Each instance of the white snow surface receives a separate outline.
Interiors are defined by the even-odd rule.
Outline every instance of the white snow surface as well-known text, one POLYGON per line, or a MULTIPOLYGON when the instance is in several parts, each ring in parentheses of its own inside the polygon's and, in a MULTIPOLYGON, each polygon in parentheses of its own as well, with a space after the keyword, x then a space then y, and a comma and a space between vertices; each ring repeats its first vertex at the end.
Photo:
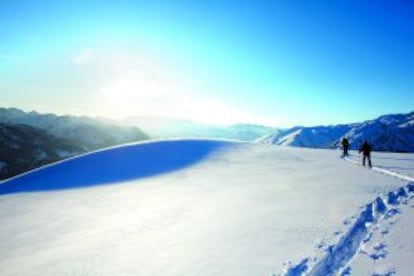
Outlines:
MULTIPOLYGON (((170 140, 126 145, 89 154, 34 171, 0 184, 0 275, 269 275, 283 273, 290 275, 300 275, 316 267, 323 267, 323 260, 334 251, 339 256, 342 251, 331 249, 347 236, 353 241, 358 237, 346 234, 354 227, 362 210, 379 196, 406 186, 407 180, 366 168, 339 158, 338 152, 331 150, 306 149, 212 140, 170 140)), ((403 254, 393 247, 388 248, 391 265, 387 263, 387 268, 404 271, 414 256, 411 244, 406 246, 403 254)), ((400 173, 412 172, 414 155, 381 154, 384 166, 400 167, 400 173)), ((351 262, 339 267, 341 271, 366 271, 375 269, 360 260, 358 243, 357 252, 348 254, 351 262)), ((394 225, 395 231, 411 232, 413 219, 407 219, 394 225)), ((382 226, 383 216, 378 215, 372 228, 382 226)), ((379 156, 373 155, 374 166, 380 165, 379 156)), ((405 207, 412 216, 414 212, 409 208, 407 195, 405 207)), ((397 240, 404 244, 405 240, 398 236, 397 240)))
POLYGON ((414 257, 414 206, 411 194, 408 199, 404 198, 396 205, 388 211, 388 213, 379 224, 374 227, 372 232, 362 244, 355 257, 349 265, 349 270, 352 275, 403 275, 409 276, 413 275, 412 264, 414 257))
MULTIPOLYGON (((374 168, 377 171, 385 174, 390 173, 394 173, 406 178, 407 181, 414 181, 414 154, 398 153, 372 152, 371 157, 374 168)), ((362 163, 361 162, 362 155, 355 151, 351 151, 351 156, 350 154, 349 159, 358 163, 362 163)))

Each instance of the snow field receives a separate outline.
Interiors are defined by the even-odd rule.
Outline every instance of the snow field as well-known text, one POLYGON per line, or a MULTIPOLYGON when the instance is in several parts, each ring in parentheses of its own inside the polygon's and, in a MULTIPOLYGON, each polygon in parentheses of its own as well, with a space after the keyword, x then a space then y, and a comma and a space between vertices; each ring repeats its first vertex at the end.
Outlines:
MULTIPOLYGON (((349 275, 352 271, 356 275, 394 275, 397 271, 396 266, 392 265, 387 260, 385 267, 382 263, 379 265, 375 263, 377 260, 387 258, 388 253, 388 246, 384 241, 384 236, 391 232, 391 228, 396 222, 396 216, 400 214, 404 206, 409 204, 410 200, 414 197, 414 182, 411 182, 406 185, 398 188, 383 195, 378 196, 375 200, 362 207, 362 212, 356 218, 347 231, 336 244, 327 247, 325 254, 322 258, 310 257, 306 257, 300 262, 294 265, 291 264, 285 271, 285 275, 349 275), (365 255, 374 260, 374 265, 367 263, 360 255, 365 255), (348 266, 350 262, 352 266, 348 266)), ((406 181, 414 181, 411 176, 403 175, 400 171, 404 171, 410 175, 414 169, 412 162, 411 155, 394 153, 379 153, 377 152, 372 154, 377 157, 376 161, 380 165, 372 167, 372 171, 406 181)), ((409 262, 403 263, 397 260, 398 266, 399 275, 410 275, 409 262)), ((354 153, 344 159, 354 164, 359 164, 362 162, 357 159, 358 155, 354 153)), ((414 256, 414 248, 409 247, 413 249, 410 252, 404 251, 406 255, 398 254, 401 259, 407 260, 410 256, 414 256)), ((412 230, 414 226, 411 222, 410 227, 404 228, 406 232, 412 230)), ((414 238, 410 233, 403 234, 407 239, 414 238)), ((344 223, 350 224, 350 219, 344 223)), ((392 238, 390 243, 396 243, 392 238)), ((400 248, 405 247, 400 244, 400 248)), ((405 218, 410 215, 404 215, 405 218)))
MULTIPOLYGON (((113 148, 104 153, 89 155, 51 166, 47 170, 10 181, 0 197, 0 275, 259 275, 272 275, 291 265, 310 256, 314 259, 322 260, 326 251, 324 245, 340 243, 341 238, 335 232, 345 233, 353 224, 341 223, 352 214, 358 214, 358 206, 364 206, 378 196, 403 185, 401 180, 373 172, 340 159, 332 151, 277 147, 253 144, 197 140, 178 140, 165 143, 158 141, 140 151, 141 144, 118 148, 116 152, 119 162, 128 163, 128 168, 139 169, 148 158, 169 170, 159 170, 129 178, 116 177, 120 170, 112 171, 109 165, 99 178, 90 177, 94 183, 75 183, 78 178, 67 176, 72 185, 65 185, 66 171, 83 176, 97 172, 96 164, 107 164, 104 159, 113 157, 113 148), (188 147, 199 153, 200 158, 186 161, 179 166, 168 164, 188 153, 188 147), (32 176, 39 185, 44 185, 44 190, 30 186, 32 176), (13 183, 20 187, 11 190, 13 183)), ((312 263, 310 258, 304 265, 312 263)))

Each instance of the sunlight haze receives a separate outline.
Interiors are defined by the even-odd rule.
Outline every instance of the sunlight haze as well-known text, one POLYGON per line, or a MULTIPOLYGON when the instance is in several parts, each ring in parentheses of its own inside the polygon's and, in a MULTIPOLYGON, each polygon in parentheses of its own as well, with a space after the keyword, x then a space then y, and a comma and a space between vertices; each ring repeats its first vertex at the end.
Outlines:
POLYGON ((390 2, 350 1, 193 1, 29 1, 20 0, 0 2, 0 18, 2 42, 0 46, 0 105, 59 114, 90 115, 117 119, 134 116, 164 116, 217 124, 252 123, 281 126, 349 123, 368 119, 387 113, 408 112, 412 110, 414 76, 414 31, 413 6, 403 1, 390 2))

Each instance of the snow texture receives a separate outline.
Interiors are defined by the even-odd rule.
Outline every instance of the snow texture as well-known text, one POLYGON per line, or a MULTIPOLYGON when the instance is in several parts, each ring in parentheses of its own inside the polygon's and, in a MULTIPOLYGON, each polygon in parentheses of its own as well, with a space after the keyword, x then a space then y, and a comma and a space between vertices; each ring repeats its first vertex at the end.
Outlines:
MULTIPOLYGON (((0 261, 1 275, 250 275, 270 275, 280 271, 294 275, 338 270, 345 276, 356 268, 351 260, 358 250, 357 245, 364 241, 371 242, 370 233, 388 217, 388 222, 400 215, 395 209, 411 196, 414 190, 414 185, 402 186, 402 180, 344 161, 335 151, 293 148, 210 140, 171 140, 127 145, 96 152, 48 166, 0 184, 0 261), (349 216, 358 213, 358 206, 365 206, 359 216, 349 216)), ((391 245, 377 243, 368 255, 376 255, 381 260, 392 254, 391 245)))
MULTIPOLYGON (((388 254, 388 249, 386 244, 377 242, 372 248, 370 253, 363 251, 363 244, 370 242, 373 238, 374 232, 379 228, 382 221, 392 218, 401 212, 395 207, 401 204, 407 204, 407 198, 414 198, 414 182, 411 182, 406 185, 398 188, 383 195, 379 196, 373 201, 365 205, 362 211, 348 230, 335 245, 329 247, 324 256, 319 259, 315 257, 313 266, 305 266, 311 269, 304 269, 303 261, 296 265, 292 265, 284 275, 336 275, 340 273, 342 275, 350 274, 352 270, 348 265, 351 260, 361 251, 368 255, 371 259, 376 260, 386 258, 388 254)), ((414 181, 414 179, 396 172, 388 171, 382 168, 372 167, 374 171, 404 180, 414 181)), ((386 273, 380 274, 375 273, 371 275, 394 275, 396 268, 388 269, 386 273)), ((383 234, 388 234, 389 228, 380 232, 383 234)), ((358 163, 350 158, 345 158, 353 163, 358 163)), ((392 160, 392 155, 386 158, 392 160)), ((407 264, 401 266, 404 270, 407 264)), ((311 258, 307 256, 306 260, 311 258)))
MULTIPOLYGON (((398 153, 391 153, 373 152, 371 158, 374 165, 373 170, 377 172, 402 179, 408 182, 414 181, 414 158, 412 154, 398 153)), ((362 155, 357 152, 353 151, 346 159, 356 164, 362 164, 362 155)))

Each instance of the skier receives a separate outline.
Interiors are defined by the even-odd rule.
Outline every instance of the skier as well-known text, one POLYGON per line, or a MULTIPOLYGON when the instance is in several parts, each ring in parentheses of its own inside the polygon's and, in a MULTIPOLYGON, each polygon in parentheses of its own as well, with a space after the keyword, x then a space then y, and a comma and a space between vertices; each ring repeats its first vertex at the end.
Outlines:
POLYGON ((342 143, 343 150, 343 154, 344 158, 346 156, 348 156, 348 151, 350 143, 349 143, 348 139, 344 137, 345 138, 343 138, 341 143, 342 143))
POLYGON ((363 158, 362 165, 365 166, 366 159, 368 159, 368 164, 370 168, 372 167, 371 158, 370 156, 371 152, 372 149, 370 144, 369 144, 367 140, 364 140, 364 141, 359 150, 359 153, 363 152, 363 158))

